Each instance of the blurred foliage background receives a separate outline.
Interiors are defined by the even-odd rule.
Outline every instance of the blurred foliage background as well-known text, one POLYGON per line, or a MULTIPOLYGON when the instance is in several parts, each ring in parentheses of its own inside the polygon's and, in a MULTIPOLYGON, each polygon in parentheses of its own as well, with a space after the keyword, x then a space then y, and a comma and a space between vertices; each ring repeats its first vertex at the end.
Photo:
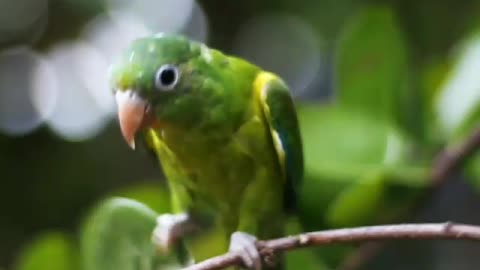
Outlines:
MULTIPOLYGON (((435 155, 443 147, 458 144, 480 121, 480 20, 480 0, 425 0, 421 1, 403 0, 283 0, 205 1, 181 0, 0 0, 0 269, 92 269, 103 263, 104 269, 149 269, 170 259, 155 259, 147 242, 133 235, 148 235, 155 213, 168 211, 168 200, 156 162, 149 159, 143 151, 132 152, 122 140, 115 118, 115 109, 106 79, 109 63, 132 39, 155 32, 179 32, 229 53, 238 55, 279 74, 287 81, 297 102, 305 144, 307 175, 303 190, 299 223, 292 223, 290 232, 400 221, 442 221, 449 220, 479 224, 480 153, 469 159, 465 167, 420 206, 411 208, 421 195, 429 192, 429 168, 435 155), (112 195, 132 198, 146 205, 120 199, 98 204, 112 195), (114 243, 117 250, 102 249, 105 242, 114 243)), ((390 243, 365 269, 479 269, 479 244, 441 241, 390 243)), ((288 260, 292 269, 336 269, 354 246, 336 246, 292 253, 288 260)))

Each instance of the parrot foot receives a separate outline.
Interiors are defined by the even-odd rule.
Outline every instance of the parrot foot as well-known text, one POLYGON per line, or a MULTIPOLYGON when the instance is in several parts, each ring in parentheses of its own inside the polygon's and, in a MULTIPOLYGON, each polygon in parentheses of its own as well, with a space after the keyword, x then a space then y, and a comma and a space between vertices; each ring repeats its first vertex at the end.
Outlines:
POLYGON ((185 213, 179 214, 163 214, 157 217, 157 224, 153 232, 152 237, 152 241, 156 247, 158 251, 162 254, 168 253, 175 244, 178 238, 185 234, 188 230, 190 223, 190 219, 189 215, 185 213))
POLYGON ((261 270, 262 266, 261 257, 257 248, 256 245, 257 238, 247 233, 237 231, 231 235, 229 251, 232 252, 238 252, 241 257, 243 262, 246 267, 250 269, 261 270))

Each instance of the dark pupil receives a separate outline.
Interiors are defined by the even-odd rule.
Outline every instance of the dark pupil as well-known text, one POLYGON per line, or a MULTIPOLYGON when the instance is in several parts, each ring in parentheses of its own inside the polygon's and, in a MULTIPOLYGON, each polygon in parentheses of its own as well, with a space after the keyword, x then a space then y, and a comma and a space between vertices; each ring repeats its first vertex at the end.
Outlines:
POLYGON ((162 84, 166 85, 170 85, 174 83, 176 74, 175 75, 175 71, 172 69, 164 69, 160 74, 160 80, 162 84))

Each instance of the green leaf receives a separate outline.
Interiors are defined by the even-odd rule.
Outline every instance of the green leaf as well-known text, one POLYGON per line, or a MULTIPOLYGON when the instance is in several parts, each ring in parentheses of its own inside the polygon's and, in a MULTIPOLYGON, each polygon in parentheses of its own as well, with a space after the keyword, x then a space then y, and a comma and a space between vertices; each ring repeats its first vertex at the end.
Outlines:
POLYGON ((390 125, 363 114, 356 113, 340 106, 330 105, 310 104, 304 103, 297 106, 298 115, 304 146, 306 169, 312 171, 338 171, 345 176, 367 171, 380 166, 396 167, 400 165, 409 165, 409 151, 413 146, 408 137, 390 125))
POLYGON ((385 124, 373 121, 369 118, 361 114, 352 113, 338 106, 322 106, 315 104, 304 104, 298 107, 298 114, 302 136, 304 142, 305 158, 307 168, 311 167, 315 168, 321 164, 331 163, 372 164, 378 164, 383 162, 385 158, 385 151, 387 144, 388 129, 385 124))
POLYGON ((429 164, 423 164, 416 160, 412 160, 408 152, 411 146, 408 140, 398 132, 383 122, 377 122, 370 117, 363 114, 354 113, 341 107, 333 106, 322 106, 318 104, 299 104, 298 109, 300 125, 305 147, 305 178, 300 191, 299 214, 304 225, 309 230, 316 230, 343 225, 348 223, 357 224, 366 224, 402 213, 401 205, 407 205, 412 198, 411 192, 415 193, 429 186, 429 164), (371 175, 380 175, 382 179, 380 183, 370 182, 371 175), (388 192, 392 200, 383 193, 388 192), (360 202, 356 203, 356 197, 360 198, 360 202), (383 206, 382 211, 374 212, 383 206))
POLYGON ((451 59, 440 58, 442 59, 434 59, 430 61, 425 63, 423 68, 421 71, 421 82, 423 91, 425 97, 428 102, 429 110, 434 110, 435 102, 434 102, 442 85, 445 84, 447 77, 449 74, 452 64, 448 61, 451 59))
POLYGON ((151 208, 158 213, 170 212, 170 197, 169 192, 164 182, 156 181, 148 182, 125 187, 116 191, 112 192, 112 196, 122 197, 131 199, 137 201, 146 205, 151 208))
MULTIPOLYGON (((461 110, 465 110, 463 116, 459 116, 452 127, 454 130, 445 132, 449 133, 447 145, 450 147, 458 147, 459 144, 463 144, 476 129, 480 127, 480 91, 473 85, 467 86, 466 84, 465 89, 458 90, 460 95, 464 94, 463 99, 456 96, 450 98, 454 100, 447 100, 443 102, 460 102, 464 99, 468 100, 462 103, 461 110), (467 87, 472 87, 476 92, 471 91, 467 93, 466 92, 467 87), (466 107, 470 107, 467 111, 466 107), (464 103, 465 107, 462 107, 464 103)), ((466 160, 463 171, 465 172, 468 181, 474 185, 480 191, 480 151, 477 150, 473 155, 466 160)), ((479 32, 477 43, 475 44, 480 45, 480 33, 479 32)), ((446 87, 444 91, 450 91, 446 87)), ((451 110, 451 108, 445 108, 445 110, 451 110)), ((476 78, 472 77, 471 79, 477 80, 476 78)), ((480 54, 480 50, 477 49, 479 54, 480 54)), ((480 62, 477 63, 480 67, 480 62)))
POLYGON ((436 105, 436 101, 440 88, 445 84, 452 66, 451 60, 444 57, 431 59, 423 64, 419 73, 419 78, 421 85, 421 91, 425 109, 425 117, 426 121, 424 123, 425 137, 423 143, 423 150, 430 152, 434 152, 438 151, 438 146, 443 144, 445 140, 445 135, 443 132, 439 132, 441 129, 437 120, 436 105))
POLYGON ((330 203, 330 207, 326 212, 326 222, 328 227, 347 227, 371 225, 387 222, 400 218, 406 214, 410 206, 421 193, 426 190, 425 187, 401 185, 392 180, 393 176, 382 170, 378 170, 361 177, 357 183, 346 188, 330 203))
MULTIPOLYGON (((434 96, 432 113, 435 117, 434 119, 438 125, 438 129, 433 131, 440 134, 449 147, 454 147, 466 140, 471 133, 480 125, 480 78, 476 72, 480 67, 480 30, 477 28, 456 46, 454 52, 449 60, 453 63, 450 71, 443 83, 438 88, 434 96)), ((466 161, 465 168, 465 172, 470 182, 479 189, 480 185, 480 155, 478 151, 466 161)))
MULTIPOLYGON (((480 127, 480 102, 476 109, 457 131, 458 135, 457 136, 458 138, 454 141, 457 143, 462 142, 468 138, 475 129, 480 127)), ((480 189, 480 152, 477 148, 477 150, 472 156, 467 159, 465 163, 465 167, 464 171, 468 177, 467 179, 478 189, 480 189)))
POLYGON ((480 31, 476 31, 468 37, 456 47, 455 53, 453 55, 453 65, 452 69, 444 82, 436 93, 434 104, 434 113, 438 122, 440 127, 440 131, 448 141, 455 140, 464 135, 473 122, 478 122, 480 119, 480 92, 479 88, 480 82, 480 77, 475 71, 480 69, 480 31))
POLYGON ((69 235, 59 232, 48 232, 39 235, 21 251, 13 269, 18 270, 42 270, 46 269, 53 270, 71 270, 80 269, 77 255, 78 253, 76 245, 69 235))
POLYGON ((392 10, 387 7, 371 7, 363 10, 350 20, 340 37, 336 60, 336 79, 339 104, 357 112, 365 113, 377 119, 393 123, 408 131, 418 132, 421 127, 420 107, 414 102, 420 95, 409 85, 408 60, 407 46, 392 10))
POLYGON ((478 153, 474 154, 472 158, 470 158, 466 165, 466 173, 468 176, 469 181, 473 183, 477 189, 480 189, 480 153, 476 152, 478 153))
POLYGON ((166 265, 175 264, 176 260, 172 257, 164 257, 156 255, 155 249, 151 241, 151 235, 155 226, 158 214, 146 206, 136 201, 124 198, 113 198, 100 203, 93 211, 86 221, 82 231, 82 247, 83 265, 85 270, 149 270, 158 269, 159 265, 166 265))
POLYGON ((377 207, 384 199, 384 187, 385 177, 380 173, 375 173, 360 180, 358 184, 352 185, 337 196, 336 200, 331 203, 326 215, 328 225, 335 227, 344 227, 365 225, 370 223, 375 219, 377 207))

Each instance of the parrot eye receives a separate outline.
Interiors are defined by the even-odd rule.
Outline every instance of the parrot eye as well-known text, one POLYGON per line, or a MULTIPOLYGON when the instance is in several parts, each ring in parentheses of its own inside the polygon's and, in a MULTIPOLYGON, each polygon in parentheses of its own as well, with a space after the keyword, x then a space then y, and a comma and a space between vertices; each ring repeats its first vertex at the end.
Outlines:
POLYGON ((179 77, 179 72, 177 68, 175 66, 167 64, 160 67, 156 74, 155 83, 156 87, 160 90, 172 90, 176 85, 178 81, 179 77))

